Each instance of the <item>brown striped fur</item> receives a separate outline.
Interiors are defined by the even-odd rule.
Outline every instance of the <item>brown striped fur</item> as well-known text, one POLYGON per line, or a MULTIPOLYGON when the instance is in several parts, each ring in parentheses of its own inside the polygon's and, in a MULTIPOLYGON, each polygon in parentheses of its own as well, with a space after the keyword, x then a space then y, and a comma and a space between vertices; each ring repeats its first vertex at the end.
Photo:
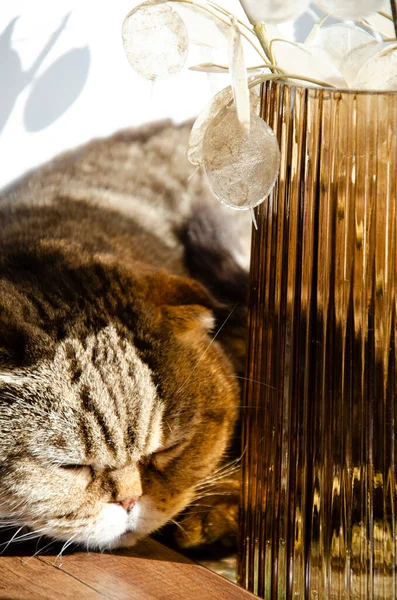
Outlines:
MULTIPOLYGON (((244 284, 246 277, 242 249, 221 247, 218 258, 212 246, 213 265, 200 268, 194 234, 200 219, 197 208, 208 218, 214 204, 201 173, 189 180, 191 169, 184 156, 189 127, 164 123, 93 142, 39 169, 0 195, 0 520, 4 524, 25 525, 38 534, 104 548, 128 544, 160 527, 187 507, 220 465, 233 434, 239 401, 239 388, 234 375, 241 366, 244 352, 244 284), (237 302, 232 315, 215 341, 213 334, 237 302), (229 265, 230 279, 224 268, 217 288, 217 265, 229 265), (128 513, 121 503, 130 497, 137 501, 128 513), (233 297, 233 278, 238 279, 239 298, 233 297)), ((224 534, 229 515, 209 533, 203 533, 202 518, 186 513, 184 517, 187 533, 181 542, 183 546, 211 541, 224 534)), ((222 226, 234 229, 238 238, 249 238, 249 227, 217 208, 222 226)), ((233 481, 234 506, 237 490, 233 481)))

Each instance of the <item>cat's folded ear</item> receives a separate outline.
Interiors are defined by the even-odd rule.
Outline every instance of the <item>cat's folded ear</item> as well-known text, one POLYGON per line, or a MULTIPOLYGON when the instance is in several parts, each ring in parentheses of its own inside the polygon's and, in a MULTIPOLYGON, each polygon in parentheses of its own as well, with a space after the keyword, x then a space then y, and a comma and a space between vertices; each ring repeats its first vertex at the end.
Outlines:
POLYGON ((157 306, 163 306, 200 305, 214 311, 221 306, 217 301, 208 291, 203 285, 190 278, 171 274, 164 270, 158 270, 151 274, 145 278, 145 293, 148 301, 157 306))
POLYGON ((163 318, 175 333, 182 333, 186 331, 200 330, 209 333, 215 328, 215 318, 212 312, 206 308, 198 305, 188 305, 186 306, 167 306, 163 307, 161 313, 163 318))
POLYGON ((173 328, 182 330, 199 328, 208 331, 213 329, 215 321, 214 312, 220 309, 221 305, 207 290, 203 285, 186 277, 171 275, 165 271, 158 271, 147 279, 146 293, 148 301, 159 309, 162 317, 173 328))

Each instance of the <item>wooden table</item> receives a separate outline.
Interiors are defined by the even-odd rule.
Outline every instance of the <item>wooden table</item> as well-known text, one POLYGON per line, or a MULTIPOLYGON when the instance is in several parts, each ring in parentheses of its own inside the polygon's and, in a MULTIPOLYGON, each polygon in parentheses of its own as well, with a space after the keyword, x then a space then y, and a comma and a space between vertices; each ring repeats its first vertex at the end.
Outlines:
POLYGON ((77 552, 65 555, 60 560, 55 552, 40 554, 32 558, 35 550, 35 545, 23 551, 16 545, 0 557, 0 600, 100 600, 104 598, 111 600, 252 600, 256 597, 216 574, 184 557, 153 540, 147 540, 128 550, 113 551, 112 553, 91 553, 77 552))

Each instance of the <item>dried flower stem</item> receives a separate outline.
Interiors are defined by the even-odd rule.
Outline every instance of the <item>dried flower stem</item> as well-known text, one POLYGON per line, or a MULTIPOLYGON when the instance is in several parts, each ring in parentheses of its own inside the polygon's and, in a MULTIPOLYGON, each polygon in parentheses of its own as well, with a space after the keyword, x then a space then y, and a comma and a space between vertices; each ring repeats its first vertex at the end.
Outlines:
MULTIPOLYGON (((302 81, 323 87, 334 88, 332 84, 324 82, 320 80, 310 78, 300 75, 288 73, 277 67, 277 69, 281 72, 268 74, 265 73, 251 76, 248 86, 249 89, 269 80, 277 80, 281 81, 285 79, 293 79, 302 81)), ((229 72, 229 67, 225 65, 220 65, 216 63, 208 63, 212 66, 218 68, 226 73, 229 72)), ((269 69, 269 65, 263 64, 252 67, 247 67, 248 72, 258 69, 269 69)), ((193 66, 189 70, 205 71, 205 69, 200 69, 193 66)), ((228 108, 233 105, 233 99, 225 106, 228 108)), ((199 67, 205 65, 196 65, 199 67)))
MULTIPOLYGON (((307 78, 306 77, 294 74, 286 73, 282 76, 279 74, 272 73, 270 74, 266 74, 254 76, 250 77, 248 81, 248 89, 250 89, 268 81, 281 81, 285 78, 300 80, 307 82, 307 78)), ((232 107, 234 103, 234 97, 216 114, 216 119, 225 114, 225 111, 232 107)), ((330 88, 334 88, 334 85, 318 80, 311 80, 311 83, 324 87, 330 88)))
POLYGON ((253 25, 254 31, 256 34, 271 63, 271 64, 275 65, 276 63, 272 50, 271 44, 268 37, 264 23, 255 22, 253 25))
MULTIPOLYGON (((264 62, 263 68, 269 69, 273 73, 260 75, 256 83, 250 83, 249 88, 268 80, 278 80, 291 79, 301 81, 323 87, 333 88, 334 86, 325 82, 305 76, 287 73, 284 69, 277 65, 272 48, 272 42, 276 41, 269 38, 266 29, 265 24, 254 20, 251 17, 249 11, 245 5, 245 0, 240 0, 240 3, 252 27, 252 29, 242 21, 238 19, 231 13, 211 0, 206 0, 205 4, 195 0, 168 0, 173 3, 189 4, 198 8, 207 13, 225 25, 230 27, 233 19, 237 25, 239 32, 252 46, 257 52, 264 62), (256 38, 260 42, 260 47, 255 43, 252 37, 256 38)), ((391 4, 394 4, 395 10, 397 0, 391 0, 391 4)), ((223 65, 213 65, 222 69, 223 65)), ((392 18, 385 13, 385 17, 392 18)), ((321 22, 325 21, 327 15, 321 22)))
MULTIPOLYGON (((387 34, 376 27, 370 24, 365 20, 360 20, 359 22, 361 26, 362 26, 367 29, 372 33, 378 34, 384 38, 387 38, 387 34)), ((394 39, 395 38, 390 39, 389 37, 388 39, 384 39, 381 41, 393 41, 394 39)))
POLYGON ((253 30, 261 45, 269 61, 273 65, 275 65, 275 61, 270 47, 265 25, 262 23, 253 19, 248 8, 245 3, 245 0, 240 0, 240 3, 249 21, 253 27, 253 30))
MULTIPOLYGON (((287 41, 283 38, 272 38, 269 43, 269 48, 271 51, 272 53, 272 47, 275 42, 283 42, 287 41)), ((288 40, 288 43, 292 45, 297 47, 301 47, 301 45, 299 43, 288 40)))
POLYGON ((392 17, 395 33, 397 39, 397 0, 390 0, 391 11, 392 13, 392 17))
MULTIPOLYGON (((210 14, 224 24, 231 27, 231 19, 235 17, 225 9, 222 8, 212 2, 208 2, 208 4, 202 4, 194 0, 171 0, 172 2, 179 3, 190 4, 197 7, 210 14), (224 19, 221 15, 228 17, 228 19, 224 19)), ((263 53, 260 47, 256 45, 254 41, 239 27, 240 34, 251 44, 270 69, 271 67, 270 62, 267 55, 263 53)), ((256 37, 253 31, 245 24, 238 20, 237 21, 239 26, 243 26, 255 37, 256 37)))
POLYGON ((298 80, 314 84, 322 87, 331 88, 335 88, 332 84, 315 79, 310 79, 305 76, 284 72, 281 74, 274 74, 276 73, 259 75, 252 78, 249 82, 248 87, 250 88, 254 87, 259 84, 268 81, 276 80, 281 81, 285 79, 289 79, 298 80))
POLYGON ((387 13, 383 11, 378 11, 378 14, 383 17, 391 21, 393 21, 393 20, 392 16, 387 13))
MULTIPOLYGON (((230 18, 235 15, 233 15, 228 11, 221 6, 218 5, 210 0, 207 0, 208 5, 209 5, 223 14, 229 18, 230 18)), ((234 17, 240 26, 244 27, 250 33, 255 36, 255 35, 251 27, 236 17, 234 17)))
POLYGON ((330 15, 326 14, 319 22, 315 23, 305 41, 305 44, 309 43, 309 41, 313 39, 317 33, 317 32, 323 25, 326 22, 330 15))
MULTIPOLYGON (((189 70, 196 71, 200 71, 210 73, 210 70, 206 71, 205 67, 210 67, 214 68, 219 69, 220 72, 229 72, 229 67, 226 65, 222 65, 218 63, 201 63, 203 64, 196 65, 189 67, 189 70)), ((258 71, 262 69, 269 69, 269 65, 265 64, 261 64, 252 66, 246 68, 247 72, 258 71)))

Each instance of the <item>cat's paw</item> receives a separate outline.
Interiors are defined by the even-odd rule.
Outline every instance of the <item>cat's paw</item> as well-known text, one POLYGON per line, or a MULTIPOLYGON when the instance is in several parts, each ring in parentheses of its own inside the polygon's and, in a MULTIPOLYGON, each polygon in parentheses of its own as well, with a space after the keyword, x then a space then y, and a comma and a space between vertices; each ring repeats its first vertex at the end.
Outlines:
POLYGON ((231 548, 235 546, 236 542, 238 519, 238 499, 229 500, 219 497, 218 502, 214 502, 213 506, 192 506, 179 521, 173 536, 175 542, 179 548, 184 549, 202 546, 212 544, 219 542, 227 548, 231 548))
POLYGON ((233 464, 230 470, 229 466, 225 472, 217 474, 197 490, 196 500, 174 521, 173 540, 179 548, 184 549, 219 543, 228 548, 235 546, 236 542, 238 522, 240 493, 240 469, 233 464))

